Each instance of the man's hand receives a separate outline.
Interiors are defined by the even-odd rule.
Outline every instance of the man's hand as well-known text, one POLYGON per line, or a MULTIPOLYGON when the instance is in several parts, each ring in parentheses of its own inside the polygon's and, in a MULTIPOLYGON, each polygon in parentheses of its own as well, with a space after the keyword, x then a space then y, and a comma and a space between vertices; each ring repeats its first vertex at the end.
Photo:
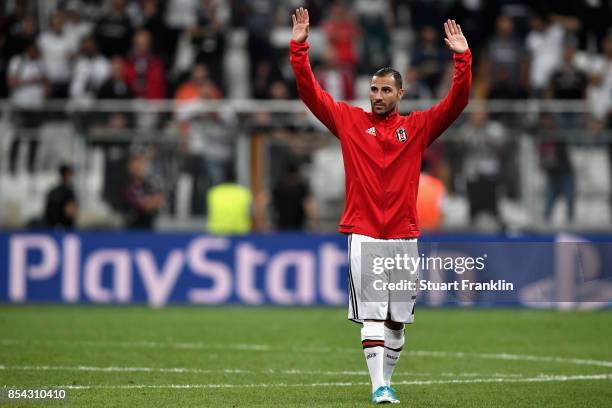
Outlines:
MULTIPOLYGON (((449 49, 456 53, 462 54, 467 51, 468 47, 467 41, 463 34, 459 25, 453 20, 448 19, 444 24, 445 31, 446 35, 445 42, 449 49)), ((295 34, 295 27, 294 29, 294 36, 295 34)))
POLYGON ((295 12, 292 16, 293 24, 293 29, 292 40, 299 43, 304 43, 308 37, 309 29, 309 18, 308 11, 301 7, 298 10, 297 8, 295 12))

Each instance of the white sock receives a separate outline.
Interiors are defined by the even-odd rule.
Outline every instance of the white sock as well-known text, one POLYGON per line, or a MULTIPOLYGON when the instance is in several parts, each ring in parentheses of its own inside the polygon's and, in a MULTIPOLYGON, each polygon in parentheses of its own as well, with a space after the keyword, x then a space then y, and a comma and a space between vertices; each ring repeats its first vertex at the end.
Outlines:
POLYGON ((384 329, 384 346, 383 373, 383 380, 386 385, 391 386, 391 377, 398 361, 404 344, 404 329, 398 330, 393 330, 385 326, 384 329))
POLYGON ((362 345, 372 384, 372 392, 376 391, 380 386, 384 385, 383 372, 384 344, 384 322, 371 322, 365 321, 361 330, 362 345))

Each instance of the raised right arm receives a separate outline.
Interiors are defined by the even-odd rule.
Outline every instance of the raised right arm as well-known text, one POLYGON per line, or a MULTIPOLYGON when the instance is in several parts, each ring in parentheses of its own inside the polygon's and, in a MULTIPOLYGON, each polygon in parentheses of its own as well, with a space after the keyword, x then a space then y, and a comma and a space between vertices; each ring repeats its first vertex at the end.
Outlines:
POLYGON ((315 78, 311 68, 308 56, 309 45, 306 41, 309 27, 308 16, 307 10, 299 8, 293 16, 293 35, 290 44, 290 61, 295 75, 298 92, 301 99, 313 114, 337 137, 339 137, 338 129, 338 125, 341 112, 341 103, 336 102, 327 92, 323 90, 315 78))

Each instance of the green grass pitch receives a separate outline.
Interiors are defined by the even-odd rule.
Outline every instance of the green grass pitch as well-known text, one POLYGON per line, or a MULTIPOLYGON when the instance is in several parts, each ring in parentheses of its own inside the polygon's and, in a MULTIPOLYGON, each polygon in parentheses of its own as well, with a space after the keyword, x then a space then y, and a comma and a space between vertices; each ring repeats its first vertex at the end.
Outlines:
MULTIPOLYGON (((369 379, 360 345, 359 326, 346 320, 346 309, 319 308, 170 307, 159 310, 133 306, 119 307, 77 306, 6 306, 0 306, 0 385, 23 388, 69 386, 68 401, 50 406, 101 407, 248 407, 255 406, 352 407, 369 406, 369 379)), ((417 310, 415 323, 407 328, 405 349, 394 376, 395 386, 404 407, 612 407, 612 312, 563 312, 516 309, 421 309, 417 310)), ((41 405, 3 401, 0 405, 9 407, 41 405)))

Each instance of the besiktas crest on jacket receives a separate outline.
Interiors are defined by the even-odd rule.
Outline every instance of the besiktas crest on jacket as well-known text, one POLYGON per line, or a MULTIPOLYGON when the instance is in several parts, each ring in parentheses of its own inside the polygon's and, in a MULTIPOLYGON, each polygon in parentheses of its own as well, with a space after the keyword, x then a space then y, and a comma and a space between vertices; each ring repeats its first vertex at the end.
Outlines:
POLYGON ((399 142, 404 142, 407 140, 408 136, 408 135, 404 127, 398 127, 400 128, 396 129, 396 136, 399 142))

